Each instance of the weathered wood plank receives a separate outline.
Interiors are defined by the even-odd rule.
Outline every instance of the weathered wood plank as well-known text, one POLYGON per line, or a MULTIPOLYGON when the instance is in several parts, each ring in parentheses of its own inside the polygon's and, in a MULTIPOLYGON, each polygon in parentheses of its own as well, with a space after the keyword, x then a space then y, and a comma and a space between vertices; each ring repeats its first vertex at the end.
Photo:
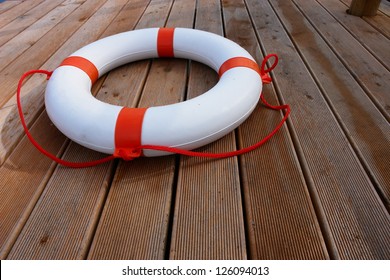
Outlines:
MULTIPOLYGON (((2 217, 0 221, 0 259, 4 259, 10 250, 17 236, 43 190, 46 182, 50 177, 54 169, 55 165, 50 159, 46 158, 24 137, 23 139, 15 149, 3 166, 0 167, 0 216, 2 217)), ((31 128, 31 132, 37 140, 50 152, 56 154, 60 152, 66 138, 53 126, 46 126, 45 124, 50 122, 45 112, 38 119, 37 123, 31 128)))
MULTIPOLYGON (((292 106, 294 112, 290 119, 291 129, 300 160, 303 167, 311 195, 317 205, 316 209, 321 218, 322 228, 327 237, 328 248, 332 250, 333 257, 345 259, 382 258, 388 258, 390 254, 390 246, 388 242, 390 235, 390 223, 389 216, 370 181, 329 108, 321 93, 301 59, 298 53, 279 20, 268 3, 251 1, 250 9, 258 35, 266 52, 274 51, 281 56, 280 65, 273 71, 276 84, 284 100, 292 106), (257 13, 262 10, 263 16, 257 13)), ((291 10, 297 9, 295 5, 288 1, 272 1, 272 7, 278 11, 278 16, 282 17, 291 10)), ((294 18, 295 21, 302 20, 300 16, 294 18)))
POLYGON ((50 1, 50 3, 56 3, 58 7, 49 12, 44 16, 36 21, 23 31, 15 36, 10 40, 0 47, 0 71, 2 70, 21 54, 33 45, 42 37, 61 21, 80 6, 83 3, 76 1, 68 1, 68 3, 61 5, 59 5, 61 1, 50 1))
POLYGON ((379 6, 379 11, 384 14, 388 17, 390 17, 390 4, 388 0, 382 0, 379 6))
MULTIPOLYGON (((155 164, 158 169, 170 167, 170 172, 161 175, 153 174, 159 177, 157 179, 145 179, 133 186, 116 186, 125 182, 113 184, 112 191, 112 201, 109 206, 111 209, 107 210, 107 216, 116 209, 114 213, 123 212, 125 225, 118 231, 118 225, 113 225, 113 228, 105 229, 105 236, 103 241, 106 244, 101 244, 102 240, 94 242, 99 248, 93 252, 90 257, 95 258, 112 258, 116 247, 120 258, 162 258, 165 254, 168 217, 170 209, 173 174, 173 157, 163 159, 143 159, 125 166, 130 169, 125 172, 131 172, 127 177, 135 177, 142 170, 156 169, 155 164), (97 252, 102 252, 107 245, 106 242, 111 242, 112 235, 125 234, 121 231, 129 232, 129 239, 121 241, 115 245, 111 244, 108 253, 97 255, 97 252), (116 200, 120 198, 120 194, 130 200, 135 194, 141 202, 133 202, 137 204, 144 205, 142 208, 132 207, 128 210, 123 209, 129 208, 116 200), (129 244, 134 243, 138 235, 143 244, 134 244, 126 253, 122 250, 124 243, 129 244), (144 208, 152 212, 148 218, 149 222, 145 225, 143 221, 145 214, 144 208), (142 188, 142 193, 150 197, 140 197, 131 190, 142 188), (155 194, 150 192, 150 188, 156 189, 156 184, 161 180, 165 181, 162 183, 158 183, 160 191, 155 194), (131 214, 134 218, 140 216, 141 221, 129 221, 126 217, 131 214), (158 223, 154 226, 156 218, 158 223), (143 169, 138 169, 140 164, 143 169), (137 170, 132 173, 133 168, 137 170), (159 203, 156 205, 156 198, 159 203), (160 198, 155 197, 160 194, 160 198), (120 206, 123 210, 118 210, 120 206), (147 237, 143 237, 146 233, 147 237)), ((163 60, 159 61, 155 61, 151 70, 149 81, 146 85, 145 92, 141 100, 141 104, 151 105, 169 102, 170 103, 181 100, 184 97, 176 94, 184 92, 184 88, 186 77, 186 63, 183 61, 172 61, 163 60), (167 84, 161 89, 161 83, 151 81, 162 81, 167 80, 167 84), (148 94, 152 92, 162 92, 157 96, 148 94), (171 98, 167 95, 168 91, 171 98)), ((167 26, 192 26, 193 10, 194 1, 176 1, 170 14, 167 26)), ((101 224, 107 225, 108 219, 101 224)))
MULTIPOLYGON (((298 34, 297 38, 304 49, 302 50, 307 56, 308 64, 315 64, 313 70, 317 78, 323 89, 331 100, 335 110, 352 143, 356 149, 367 171, 377 187, 382 197, 387 208, 390 209, 390 175, 388 172, 388 158, 390 158, 390 128, 387 121, 373 105, 368 98, 364 97, 364 92, 358 84, 353 81, 351 75, 345 71, 344 67, 316 34, 313 28, 305 28, 309 23, 303 25, 301 21, 293 21, 289 20, 293 23, 288 31, 293 35, 298 34), (317 48, 311 48, 314 44, 317 48)), ((385 50, 390 43, 388 39, 383 37, 382 39, 377 38, 375 42, 385 50)), ((336 8, 343 9, 343 7, 335 4, 333 0, 326 3, 328 7, 332 6, 332 14, 337 14, 336 8)), ((390 55, 377 49, 376 54, 382 54, 384 58, 381 62, 390 61, 390 55)), ((382 75, 386 77, 390 80, 390 72, 385 69, 382 75)), ((355 35, 360 33, 356 30, 353 30, 355 35)), ((360 18, 353 17, 353 19, 360 20, 360 18)))
POLYGON ((23 1, 18 1, 14 0, 16 1, 10 1, 2 2, 0 5, 0 14, 5 12, 6 11, 17 5, 18 5, 23 1))
MULTIPOLYGON (((246 223, 249 241, 250 258, 258 259, 318 259, 329 258, 322 236, 301 171, 287 129, 284 127, 273 139, 259 149, 241 157, 240 164, 246 211, 246 223), (298 210, 295 205, 300 205, 298 210)), ((226 35, 240 44, 254 56, 259 63, 262 59, 261 51, 250 19, 243 1, 223 1, 223 7, 226 35)), ((239 138, 241 147, 249 146, 265 136, 275 127, 282 117, 280 114, 259 105, 248 120, 239 128, 239 138)), ((264 88, 264 93, 272 104, 278 104, 275 92, 270 85, 264 88)), ((251 7, 249 11, 254 8, 256 12, 258 7, 251 7)))
MULTIPOLYGON (((4 238, 8 238, 6 246, 2 241, 1 244, 2 248, 0 258, 4 258, 7 254, 25 222, 41 192, 30 197, 26 191, 24 194, 25 201, 17 200, 20 202, 13 207, 24 207, 30 205, 30 209, 24 211, 20 211, 16 208, 9 211, 14 214, 8 218, 20 219, 17 225, 21 228, 11 230, 15 225, 16 221, 8 221, 9 227, 1 227, 5 231, 4 238), (12 230, 12 235, 10 232, 12 230)), ((132 2, 126 5, 112 23, 101 36, 107 36, 118 32, 125 31, 134 26, 138 19, 142 14, 146 6, 148 1, 142 0, 136 2, 132 2), (125 23, 123 21, 124 17, 127 19, 125 23)), ((54 154, 59 152, 59 144, 65 144, 64 139, 62 142, 50 133, 52 128, 58 134, 59 132, 51 123, 48 119, 38 119, 34 125, 32 133, 36 136, 36 131, 45 131, 44 135, 49 140, 41 139, 37 134, 37 141, 50 150, 54 154), (48 143, 58 146, 57 149, 51 149, 48 143), (35 129, 36 125, 40 128, 35 129)), ((123 101, 117 93, 126 92, 123 87, 124 83, 110 83, 111 80, 118 81, 114 76, 119 74, 123 80, 122 71, 117 71, 112 74, 114 78, 108 80, 102 87, 102 89, 97 96, 102 100, 114 104, 116 100, 119 104, 123 101)), ((24 158, 20 155, 26 154, 37 155, 32 159, 42 164, 42 159, 47 160, 41 155, 35 153, 37 152, 33 146, 29 144, 27 139, 23 140, 24 145, 21 145, 16 148, 14 153, 20 157, 20 161, 25 162, 24 158)), ((48 168, 47 173, 40 176, 36 171, 34 180, 28 181, 31 185, 26 183, 22 186, 32 192, 39 186, 43 188, 51 175, 52 170, 48 168), (35 183, 41 179, 39 184, 35 183)), ((32 174, 32 171, 23 171, 23 173, 18 172, 14 174, 9 174, 10 180, 22 180, 24 174, 32 174)), ((136 74, 134 77, 130 77, 128 81, 133 87, 138 83, 136 74)), ((69 40, 75 42, 72 44, 79 44, 77 33, 69 40)), ((12 155, 2 168, 8 166, 10 161, 15 160, 12 155)), ((29 161, 24 164, 34 167, 38 164, 29 161)), ((100 80, 95 84, 95 89, 100 88, 99 84, 100 80)), ((13 189, 18 190, 15 186, 12 186, 13 189)), ((92 25, 95 24, 92 17, 92 25)), ((71 47, 72 43, 67 45, 71 47)), ((130 95, 125 97, 130 98, 130 95)), ((83 32, 88 32, 88 28, 87 30, 83 32)))
MULTIPOLYGON (((92 41, 96 40, 106 27, 102 24, 105 20, 104 16, 100 13, 89 22, 89 30, 79 29, 101 6, 106 0, 93 1, 89 0, 58 24, 35 44, 15 60, 11 65, 0 72, 0 79, 2 86, 2 90, 0 94, 6 100, 5 96, 11 97, 2 107, 0 111, 0 129, 1 133, 0 150, 0 165, 1 165, 20 139, 23 134, 23 130, 20 124, 16 106, 16 97, 15 92, 18 81, 23 72, 32 69, 38 68, 51 70, 56 68, 64 58, 82 46, 92 41)), ((43 76, 35 75, 24 83, 22 94, 24 112, 27 124, 36 119, 37 113, 43 108, 43 94, 46 82, 43 76)))
MULTIPOLYGON (((52 56, 67 40, 80 26, 87 21, 106 0, 98 0, 92 1, 90 0, 81 5, 78 9, 63 20, 52 29, 25 52, 16 58, 11 65, 0 71, 0 84, 2 84, 2 90, 0 93, 0 107, 2 108, 7 101, 14 95, 16 85, 21 75, 25 72, 31 69, 35 69, 41 67, 43 62, 52 56)), ((101 20, 105 20, 103 16, 101 20)))
MULTIPOLYGON (((46 186, 45 190, 25 225, 8 256, 12 259, 44 259, 48 258, 55 259, 67 259, 84 258, 89 248, 92 233, 94 232, 101 207, 101 203, 107 194, 107 188, 112 177, 111 162, 92 168, 75 170, 69 168, 57 167, 46 186), (62 221, 59 228, 58 221, 62 221)), ((79 33, 78 39, 83 40, 84 32, 94 36, 95 32, 100 35, 109 24, 114 24, 114 19, 128 1, 124 0, 119 1, 108 1, 85 23, 83 31, 79 33), (104 14, 104 21, 101 20, 104 14)), ((101 158, 103 155, 71 143, 65 152, 64 159, 72 161, 86 161, 101 158)), ((102 100, 111 96, 102 94, 102 100)))
POLYGON ((332 51, 311 26, 310 23, 303 18, 296 9, 280 9, 276 6, 281 19, 295 44, 313 73, 317 82, 321 87, 329 103, 356 151, 370 176, 381 193, 386 205, 390 210, 390 175, 388 172, 388 158, 390 158, 390 128, 387 121, 365 94, 363 90, 360 86, 345 68, 332 51), (295 20, 301 16, 302 20, 295 20))
MULTIPOLYGON (((95 259, 164 259, 166 254, 168 238, 168 229, 175 176, 175 156, 168 156, 159 158, 147 158, 137 159, 131 162, 120 162, 118 166, 92 246, 88 258, 95 259)), ((180 61, 161 59, 153 61, 138 107, 147 107, 174 103, 182 100, 184 96, 186 79, 186 70, 187 66, 185 61, 180 61)), ((146 11, 137 28, 165 25, 165 20, 169 12, 169 17, 166 23, 167 26, 192 26, 194 11, 192 1, 183 0, 177 1, 171 6, 167 1, 157 1, 151 4, 153 9, 146 11)))
MULTIPOLYGON (((390 5, 385 2, 380 4, 380 11, 376 16, 372 17, 363 17, 363 19, 369 23, 389 39, 390 39, 390 5)), ((346 5, 350 5, 352 0, 339 0, 342 2, 346 4, 346 5)))
MULTIPOLYGON (((27 70, 41 67, 43 69, 54 69, 60 64, 63 59, 82 46, 98 39, 109 23, 110 18, 106 18, 102 12, 96 14, 95 16, 91 17, 105 0, 100 2, 94 1, 86 2, 49 32, 27 51, 20 56, 8 67, 3 71, 5 75, 4 78, 9 77, 8 86, 4 85, 2 93, 7 93, 14 96, 6 102, 0 112, 0 128, 1 132, 0 151, 0 164, 2 164, 24 132, 23 131, 19 121, 16 106, 15 88, 22 72, 27 70), (44 38, 51 40, 50 36, 54 36, 58 30, 60 37, 64 35, 63 41, 57 50, 51 45, 47 45, 44 38), (89 32, 78 28, 84 24, 88 24, 83 28, 88 28, 89 32), (45 50, 50 53, 46 55, 45 50), (89 35, 84 35, 86 31, 89 35), (37 55, 37 51, 42 55, 37 55)), ((22 93, 24 112, 27 124, 30 124, 36 117, 36 113, 43 108, 43 94, 46 83, 43 77, 35 76, 26 81, 23 87, 22 93)))
MULTIPOLYGON (((118 19, 105 30, 103 34, 99 34, 107 27, 100 25, 100 29, 93 28, 89 30, 80 29, 70 36, 68 40, 43 64, 42 69, 55 69, 62 60, 74 51, 86 44, 96 40, 100 36, 104 37, 112 34, 116 31, 127 31, 133 22, 137 22, 140 15, 145 7, 147 0, 139 0, 141 1, 132 2, 124 7, 124 13, 120 14, 118 19), (126 17, 121 15, 125 13, 126 17), (95 33, 91 32, 95 29, 95 33)), ((0 126, 1 130, 0 153, 0 165, 2 164, 15 145, 22 135, 23 131, 20 125, 18 114, 16 108, 16 98, 12 97, 4 106, 0 111, 0 126)), ((46 82, 44 78, 36 75, 28 80, 23 87, 22 94, 23 104, 26 121, 28 123, 35 119, 36 114, 43 107, 43 93, 46 82)), ((78 18, 87 18, 86 12, 94 8, 87 6, 85 10, 81 8, 75 12, 74 19, 69 21, 78 21, 78 18)), ((97 1, 90 1, 91 5, 98 5, 97 1)), ((89 24, 91 26, 96 25, 96 22, 91 21, 89 24)))
MULTIPOLYGON (((28 141, 24 138, 23 145, 18 146, 15 150, 14 154, 19 155, 23 154, 26 158, 22 158, 18 164, 22 162, 31 167, 31 173, 21 169, 16 172, 10 172, 8 180, 23 180, 25 174, 35 174, 34 180, 27 181, 32 184, 24 184, 24 187, 28 188, 28 192, 23 189, 23 199, 18 199, 17 203, 13 202, 13 209, 7 212, 8 216, 4 214, 2 220, 8 226, 2 226, 3 233, 1 239, 1 256, 5 256, 9 250, 9 245, 13 242, 28 216, 34 204, 38 198, 37 196, 42 190, 40 189, 45 183, 52 172, 49 168, 44 173, 45 167, 42 167, 42 173, 33 172, 34 168, 47 161, 42 155, 34 153, 29 150, 25 150, 26 145, 31 149, 30 144, 26 144, 28 141), (30 154, 36 156, 32 156, 27 158, 30 154)), ((43 146, 49 148, 54 145, 58 149, 53 152, 55 154, 59 152, 59 148, 65 143, 54 134, 50 132, 53 126, 46 118, 39 118, 36 125, 40 127, 39 131, 43 131, 48 132, 42 135, 52 140, 47 140, 40 135, 36 135, 38 142, 43 143, 43 146)), ((19 121, 17 116, 16 107, 12 106, 2 110, 1 113, 8 109, 10 113, 6 117, 5 125, 1 133, 3 141, 7 135, 13 135, 12 126, 6 125, 13 123, 20 129, 19 121)), ((31 102, 35 114, 42 110, 43 100, 31 100, 29 95, 22 98, 23 104, 31 102)), ((85 35, 82 31, 74 34, 67 42, 74 45, 81 44, 87 40, 85 35)), ((66 55, 73 49, 69 50, 70 47, 65 44, 62 49, 62 56, 60 50, 57 57, 50 63, 55 65, 66 55)), ((5 192, 10 192, 8 196, 12 197, 12 195, 21 196, 18 192, 19 188, 13 187, 11 190, 7 189, 2 190, 5 192)), ((13 165, 14 155, 4 164, 3 168, 7 169, 8 166, 13 165)), ((92 25, 96 25, 96 21, 102 22, 101 19, 92 17, 88 24, 92 25)), ((40 86, 37 88, 32 88, 34 92, 38 94, 42 97, 42 87, 40 86)), ((129 21, 129 25, 132 21, 136 21, 136 10, 135 8, 133 18, 129 21)), ((43 84, 43 77, 34 85, 43 84)), ((87 35, 94 36, 92 32, 87 35)), ((2 198, 7 199, 6 195, 2 198)), ((29 113, 25 111, 26 116, 29 113)), ((30 115, 30 119, 34 120, 30 115)), ((103 30, 106 27, 102 26, 103 30)))
POLYGON ((1 13, 0 22, 0 28, 6 25, 11 22, 18 17, 22 17, 26 15, 29 11, 29 10, 43 2, 45 0, 32 0, 30 1, 26 1, 20 2, 16 5, 12 7, 1 13))
POLYGON ((351 16, 345 13, 345 5, 338 0, 320 0, 319 3, 335 18, 367 49, 368 49, 373 56, 389 70, 390 70, 390 59, 389 50, 390 40, 380 33, 373 27, 361 18, 359 17, 351 16))
MULTIPOLYGON (((58 1, 43 2, 35 7, 31 9, 27 15, 22 17, 18 17, 14 20, 5 26, 0 29, 0 46, 6 42, 11 39, 34 23, 54 8, 63 2, 66 3, 64 0, 56 0, 58 1)), ((8 3, 14 1, 7 1, 8 3)), ((74 0, 69 0, 72 1, 74 0)))
POLYGON ((364 17, 362 18, 373 26, 380 32, 389 39, 390 39, 390 18, 387 16, 380 14, 379 14, 374 17, 364 17))
MULTIPOLYGON (((101 200, 105 193, 110 180, 109 163, 104 164, 93 168, 83 169, 75 169, 59 167, 55 170, 37 204, 8 256, 8 259, 74 259, 78 258, 89 248, 86 248, 88 233, 93 231, 93 219, 99 205, 96 203, 101 200)), ((86 149, 73 143, 67 150, 64 159, 72 161, 76 161, 95 160, 102 157, 102 155, 86 149)))
MULTIPOLYGON (((56 165, 55 163, 42 155, 38 151, 30 142, 27 137, 23 137, 3 166, 0 167, 0 172, 4 180, 0 182, 0 191, 3 195, 0 198, 0 204, 4 207, 0 212, 3 218, 1 222, 0 247, 0 259, 5 259, 11 249, 45 187, 53 172, 56 165)), ((53 125, 44 110, 32 126, 30 131, 38 143, 40 143, 46 150, 55 155, 60 156, 65 148, 68 141, 62 133, 53 125)), ((100 81, 95 84, 98 86, 100 81)))
POLYGON ((328 13, 316 2, 310 3, 306 1, 298 0, 294 0, 310 22, 328 43, 345 66, 358 81, 389 122, 390 120, 390 97, 386 89, 390 88, 390 72, 380 63, 348 32, 328 13))
MULTIPOLYGON (((170 252, 169 259, 247 259, 239 175, 237 158, 214 160, 198 158, 181 157, 179 167, 170 252)), ((196 7, 197 13, 195 28, 223 35, 223 29, 221 13, 221 7, 219 1, 198 1, 196 7)), ((188 99, 193 98, 205 92, 217 83, 217 75, 212 69, 193 61, 191 64, 187 95, 188 99)), ((219 152, 235 150, 235 133, 231 133, 217 142, 199 149, 206 152, 219 152)))

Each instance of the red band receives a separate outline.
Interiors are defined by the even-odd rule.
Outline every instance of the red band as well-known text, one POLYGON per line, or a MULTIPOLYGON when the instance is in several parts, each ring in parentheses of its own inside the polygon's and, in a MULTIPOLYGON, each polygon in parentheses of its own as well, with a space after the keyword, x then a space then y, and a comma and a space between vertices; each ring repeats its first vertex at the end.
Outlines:
POLYGON ((174 29, 176 28, 160 28, 158 32, 157 41, 157 48, 158 56, 161 57, 174 57, 174 50, 173 46, 174 34, 174 29))
POLYGON ((131 108, 123 107, 118 116, 115 129, 115 149, 114 156, 122 158, 126 160, 130 160, 136 157, 141 156, 142 151, 136 148, 141 146, 141 138, 143 118, 147 108, 131 108))
POLYGON ((257 63, 254 61, 248 58, 244 57, 236 57, 229 59, 222 64, 218 72, 220 78, 224 73, 232 68, 237 67, 246 67, 254 70, 260 74, 260 69, 257 63))
POLYGON ((92 82, 93 83, 97 80, 99 75, 98 70, 94 64, 88 60, 82 57, 76 56, 70 56, 65 59, 60 65, 61 66, 73 66, 78 68, 85 72, 90 78, 92 82))

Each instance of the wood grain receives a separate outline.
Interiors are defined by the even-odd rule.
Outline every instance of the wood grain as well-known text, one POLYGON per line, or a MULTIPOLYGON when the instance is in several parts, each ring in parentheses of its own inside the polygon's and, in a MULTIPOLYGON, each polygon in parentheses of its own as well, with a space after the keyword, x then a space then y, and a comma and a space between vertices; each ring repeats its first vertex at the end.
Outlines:
MULTIPOLYGON (((64 0, 56 0, 58 1, 43 2, 36 6, 31 8, 28 14, 24 16, 20 16, 18 17, 8 24, 0 28, 0 46, 20 33, 30 26, 43 17, 49 12, 59 5, 59 3, 64 2, 64 0)), ((7 3, 11 3, 16 1, 7 1, 7 3)), ((2 2, 1 8, 6 3, 2 2)))
POLYGON ((7 4, 7 6, 3 12, 2 12, 0 20, 0 27, 2 27, 6 25, 14 20, 18 17, 22 17, 26 15, 27 14, 29 10, 43 2, 45 0, 32 0, 30 1, 22 1, 16 5, 12 6, 11 4, 7 4))
MULTIPOLYGON (((285 126, 272 140, 257 150, 242 156, 240 160, 240 166, 246 211, 246 222, 250 246, 250 257, 257 259, 324 259, 329 258, 316 217, 298 161, 293 149, 288 130, 285 126), (299 210, 295 206, 300 205, 299 210)), ((252 24, 243 1, 223 1, 223 8, 225 23, 226 36, 242 45, 261 63, 262 59, 260 47, 254 31, 248 32, 252 24)), ((240 147, 246 147, 258 141, 264 137, 275 127, 282 117, 280 113, 270 110, 259 104, 255 110, 244 124, 239 127, 239 133, 240 147)), ((268 85, 263 88, 263 93, 271 104, 278 104, 275 90, 268 85)), ((252 10, 257 11, 258 7, 251 7, 252 10)))
MULTIPOLYGON (((220 160, 215 160, 196 158, 181 157, 180 161, 174 215, 170 253, 170 259, 247 259, 240 185, 238 170, 238 163, 236 158, 232 158, 220 160)), ((195 24, 195 28, 223 35, 221 8, 219 1, 198 1, 196 8, 198 12, 195 24)), ((210 68, 192 61, 188 85, 187 98, 191 99, 205 92, 217 83, 217 75, 210 68)), ((198 150, 211 153, 236 150, 234 133, 230 133, 227 137, 198 150)))
POLYGON ((390 96, 385 89, 390 88, 390 75, 388 70, 380 63, 348 32, 328 13, 316 2, 310 4, 306 1, 298 0, 294 0, 310 22, 324 39, 329 43, 334 52, 360 84, 370 98, 378 107, 378 108, 388 121, 390 121, 390 96), (339 34, 338 40, 331 34, 339 34))
MULTIPOLYGON (((93 259, 164 259, 166 254, 168 239, 168 228, 170 221, 171 206, 175 180, 175 160, 173 156, 158 158, 145 158, 137 159, 131 162, 120 162, 116 171, 113 183, 110 190, 88 258, 93 259)), ((187 64, 183 61, 161 59, 153 60, 138 104, 132 104, 141 107, 146 107, 176 103, 183 100, 185 89, 187 64)), ((188 6, 189 1, 164 2, 154 1, 149 6, 136 28, 142 28, 154 26, 177 26, 192 26, 193 15, 182 16, 183 7, 188 6)), ((148 67, 147 63, 144 67, 148 67)))
MULTIPOLYGON (((249 6, 252 12, 260 10, 266 13, 267 17, 256 17, 254 24, 267 52, 276 51, 281 58, 278 68, 273 71, 274 79, 285 101, 290 104, 294 111, 290 118, 291 128, 294 132, 295 142, 302 154, 298 154, 303 166, 307 167, 306 174, 306 181, 310 183, 310 191, 318 206, 317 212, 323 219, 319 220, 328 239, 328 247, 334 252, 332 257, 345 259, 386 258, 390 252, 390 248, 387 241, 389 237, 389 231, 384 229, 390 227, 388 213, 352 149, 321 93, 291 41, 269 5, 265 3, 254 4, 249 6), (268 27, 273 32, 260 32, 268 27)), ((273 1, 272 6, 282 8, 285 15, 289 10, 296 9, 291 2, 279 1, 273 1)))
MULTIPOLYGON (((8 257, 12 259, 28 258, 37 259, 53 258, 58 259, 65 259, 84 258, 89 247, 90 241, 90 234, 94 231, 97 216, 101 207, 100 203, 106 195, 112 173, 111 169, 112 163, 106 164, 87 169, 74 170, 69 168, 57 167, 46 187, 44 193, 27 221, 25 226, 8 257), (62 221, 60 228, 55 226, 55 220, 62 221), (74 232, 64 239, 63 232, 74 232), (52 223, 46 221, 45 215, 49 219, 56 217, 52 223), (64 176, 71 176, 73 180, 64 180, 64 176), (30 248, 34 247, 33 251, 25 250, 26 246, 30 248), (67 200, 64 199, 64 193, 68 193, 67 200), (59 245, 64 250, 56 250, 59 245), (64 241, 68 247, 62 245, 64 241), (84 226, 79 226, 80 221, 84 226)), ((65 152, 64 158, 71 161, 86 161, 103 157, 102 154, 89 150, 72 143, 65 152)), ((101 7, 100 13, 98 12, 90 19, 92 24, 94 20, 99 20, 103 14, 108 22, 112 22, 127 1, 122 1, 121 5, 115 1, 107 3, 101 7)))
POLYGON ((341 2, 337 0, 320 0, 319 3, 335 18, 340 22, 342 26, 348 30, 370 53, 372 55, 390 71, 390 56, 387 51, 390 40, 380 33, 376 32, 375 28, 368 24, 366 21, 359 17, 351 16, 347 14, 343 11, 346 6, 341 2))

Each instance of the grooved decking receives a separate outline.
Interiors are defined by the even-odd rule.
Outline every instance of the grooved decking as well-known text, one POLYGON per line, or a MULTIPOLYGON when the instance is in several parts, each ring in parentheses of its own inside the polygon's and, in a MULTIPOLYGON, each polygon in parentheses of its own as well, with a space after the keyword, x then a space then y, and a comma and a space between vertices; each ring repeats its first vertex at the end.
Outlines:
MULTIPOLYGON (((351 0, 270 0, 266 1, 242 0, 27 0, 0 2, 0 259, 390 259, 390 167, 390 67, 390 6, 384 0, 376 17, 354 17, 345 13, 351 0), (128 162, 117 160, 92 168, 72 169, 59 166, 43 156, 32 146, 24 135, 18 117, 15 102, 16 85, 22 72, 36 68, 54 70, 64 58, 81 47, 100 38, 128 30, 162 26, 196 28, 224 36, 240 44, 260 63, 266 54, 278 53, 279 63, 271 74, 274 83, 264 86, 262 94, 270 104, 290 104, 292 112, 287 122, 273 138, 259 149, 239 157, 217 160, 173 155, 156 158, 142 158, 128 162)), ((196 97, 218 83, 218 75, 205 65, 192 61, 173 59, 152 59, 121 66, 100 78, 93 87, 95 97, 105 102, 133 107, 146 107, 176 103, 196 97)), ((35 75, 23 84, 22 101, 27 123, 38 142, 52 153, 70 161, 83 161, 101 158, 105 155, 84 148, 70 141, 58 131, 50 121, 44 107, 45 76, 35 75)), ((224 152, 250 146, 265 136, 279 123, 284 113, 271 110, 259 103, 254 112, 238 129, 215 142, 197 150, 207 152, 224 152)))

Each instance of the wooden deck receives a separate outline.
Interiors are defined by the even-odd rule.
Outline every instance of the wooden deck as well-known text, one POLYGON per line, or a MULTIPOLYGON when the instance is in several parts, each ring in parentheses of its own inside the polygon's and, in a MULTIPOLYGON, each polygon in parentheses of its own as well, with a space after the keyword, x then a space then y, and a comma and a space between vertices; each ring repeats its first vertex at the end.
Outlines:
MULTIPOLYGON (((369 19, 345 14, 351 0, 221 0, 27 0, 0 2, 0 258, 5 259, 375 259, 390 259, 390 2, 382 1, 379 13, 369 19), (287 103, 293 108, 288 123, 266 144, 257 150, 239 157, 217 160, 172 156, 138 159, 127 162, 120 160, 85 169, 72 169, 59 166, 39 153, 24 136, 15 105, 16 85, 22 73, 31 69, 55 69, 64 58, 81 47, 100 38, 128 30, 161 26, 198 28, 226 36, 243 46, 260 63, 266 54, 277 53, 281 61, 272 74, 273 83, 265 86, 263 93, 270 104, 287 103)), ((140 107, 175 103, 199 95, 217 83, 217 74, 199 63, 176 59, 157 59, 124 65, 100 79, 93 88, 97 98, 109 103, 140 107)), ((34 75, 24 84, 22 101, 28 123, 36 139, 50 151, 67 160, 78 161, 97 159, 104 156, 71 142, 56 129, 47 117, 44 106, 45 76, 34 75)), ((217 152, 228 151, 253 144, 271 131, 284 115, 259 105, 250 118, 233 133, 199 150, 217 152)))

